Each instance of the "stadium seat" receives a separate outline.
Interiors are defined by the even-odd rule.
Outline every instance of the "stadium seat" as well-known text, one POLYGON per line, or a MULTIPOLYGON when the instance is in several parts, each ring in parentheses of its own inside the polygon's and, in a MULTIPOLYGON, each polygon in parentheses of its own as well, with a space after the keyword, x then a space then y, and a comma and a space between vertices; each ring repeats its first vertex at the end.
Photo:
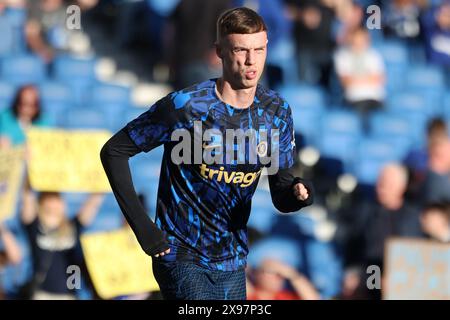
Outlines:
POLYGON ((5 57, 1 60, 1 75, 4 81, 8 82, 15 85, 38 84, 45 79, 46 75, 46 70, 45 66, 43 62, 38 56, 30 55, 19 55, 15 56, 11 56, 5 57))
POLYGON ((360 137, 359 135, 345 134, 338 134, 333 132, 327 131, 323 131, 319 138, 318 148, 322 157, 327 158, 339 160, 343 163, 344 167, 344 171, 348 172, 351 168, 354 161, 354 153, 358 145, 360 137))
MULTIPOLYGON (((17 53, 22 53, 26 52, 27 45, 25 39, 25 30, 24 26, 27 19, 27 10, 20 8, 7 7, 4 13, 5 16, 9 21, 12 28, 13 43, 12 44, 12 53, 19 54, 17 53)), ((6 34, 2 33, 2 38, 7 36, 6 34)))
POLYGON ((361 135, 362 131, 362 125, 361 120, 357 113, 351 111, 339 110, 327 112, 322 119, 321 126, 322 132, 326 131, 326 132, 330 133, 350 135, 357 136, 361 135))
POLYGON ((131 107, 126 110, 125 115, 126 119, 126 123, 127 123, 135 119, 148 110, 148 108, 141 108, 131 107))
POLYGON ((443 113, 446 118, 450 118, 450 92, 448 93, 446 93, 443 98, 443 113))
POLYGON ((270 237, 259 241, 254 244, 250 249, 248 257, 248 262, 251 267, 256 267, 266 258, 270 258, 275 259, 297 268, 301 265, 302 261, 301 249, 297 242, 289 238, 279 237, 270 237))
POLYGON ((15 95, 16 89, 12 84, 5 82, 0 82, 0 111, 7 108, 11 107, 15 95))
POLYGON ((119 86, 121 85, 106 84, 98 84, 92 87, 90 91, 89 105, 95 106, 108 105, 121 105, 128 109, 130 102, 130 98, 131 90, 129 87, 119 86))
POLYGON ((358 149, 357 161, 354 164, 354 174, 359 182, 366 185, 374 185, 383 166, 391 162, 401 162, 404 158, 409 150, 406 146, 403 146, 390 140, 377 138, 365 138, 360 141, 358 149))
POLYGON ((340 293, 343 274, 343 263, 342 258, 336 245, 334 242, 326 242, 311 238, 306 240, 303 245, 305 249, 305 269, 308 270, 308 274, 310 279, 313 284, 321 294, 322 299, 331 299, 340 293))
POLYGON ((441 69, 431 66, 417 65, 415 66, 411 66, 406 75, 407 85, 407 90, 418 93, 424 97, 433 115, 442 115, 442 99, 446 90, 445 83, 445 78, 441 69))
POLYGON ((103 202, 94 220, 90 226, 86 228, 85 232, 95 232, 108 231, 118 229, 122 227, 124 222, 124 218, 118 205, 117 201, 112 193, 106 194, 103 202))
POLYGON ((2 30, 2 35, 0 38, 0 57, 13 53, 15 39, 14 38, 14 29, 11 23, 8 18, 4 15, 0 15, 0 30, 2 30))
POLYGON ((325 106, 325 95, 323 91, 320 87, 311 85, 303 84, 294 84, 296 85, 282 86, 279 91, 281 96, 288 102, 292 110, 315 109, 323 109, 325 106))
POLYGON ((405 68, 409 62, 408 59, 408 51, 406 45, 400 41, 392 40, 386 40, 388 41, 381 42, 376 44, 375 47, 380 53, 383 57, 384 60, 387 65, 401 65, 405 68))
POLYGON ((251 213, 247 225, 263 234, 267 234, 271 231, 274 220, 276 215, 275 210, 272 203, 271 198, 269 191, 258 188, 255 193, 252 199, 252 204, 251 213))
POLYGON ((289 37, 285 37, 276 42, 275 46, 272 46, 268 52, 267 63, 271 65, 275 66, 281 69, 283 74, 282 81, 283 85, 284 84, 294 83, 299 81, 298 72, 295 44, 293 40, 289 37))
POLYGON ((317 140, 320 133, 317 129, 318 124, 321 123, 324 113, 321 109, 315 110, 311 109, 296 110, 293 116, 294 127, 297 133, 300 133, 304 137, 306 145, 313 145, 317 143, 317 140))
POLYGON ((425 97, 418 92, 410 91, 405 91, 394 94, 388 98, 387 103, 387 110, 391 111, 406 115, 411 114, 416 114, 421 115, 427 118, 431 117, 435 112, 433 109, 433 105, 429 104, 425 97))
POLYGON ((53 63, 53 77, 57 80, 65 83, 71 87, 74 93, 77 104, 83 107, 87 101, 85 99, 89 90, 88 90, 91 85, 95 84, 96 80, 95 68, 96 64, 96 60, 94 57, 86 58, 82 58, 66 55, 63 55, 56 57, 53 63))
POLYGON ((425 132, 423 131, 423 127, 414 125, 414 122, 412 122, 404 115, 398 113, 378 112, 371 116, 370 121, 370 136, 373 138, 377 138, 386 140, 401 141, 403 140, 407 148, 413 144, 417 145, 423 142, 425 132))
POLYGON ((280 90, 281 96, 290 104, 295 129, 304 136, 307 144, 314 144, 318 132, 317 125, 320 121, 325 109, 325 96, 323 91, 319 87, 303 84, 299 84, 295 85, 283 86, 280 90))
POLYGON ((54 126, 59 126, 63 124, 63 119, 64 113, 74 107, 74 99, 73 94, 70 88, 66 85, 62 83, 56 82, 52 82, 48 81, 43 83, 39 86, 42 105, 46 116, 48 117, 54 126))
POLYGON ((370 119, 370 132, 372 136, 379 137, 405 136, 407 137, 411 135, 411 131, 413 130, 412 125, 406 118, 396 114, 392 114, 385 112, 379 112, 372 115, 370 119))
POLYGON ((73 56, 63 55, 55 58, 53 65, 53 74, 55 78, 61 81, 70 83, 74 81, 79 82, 84 82, 87 84, 91 84, 95 79, 95 66, 96 60, 93 58, 78 58, 73 56))
POLYGON ((402 42, 393 40, 388 40, 390 41, 379 42, 375 44, 375 48, 379 51, 382 56, 386 66, 387 86, 388 92, 396 92, 402 89, 404 85, 404 73, 407 69, 409 64, 408 53, 407 47, 402 42))
POLYGON ((97 110, 90 108, 73 108, 75 109, 68 110, 63 119, 62 122, 63 127, 70 129, 100 129, 109 130, 110 126, 108 120, 103 113, 97 110))
POLYGON ((442 70, 436 67, 425 65, 412 65, 408 70, 405 78, 407 82, 408 87, 412 90, 420 89, 439 90, 444 89, 445 85, 445 78, 442 70))

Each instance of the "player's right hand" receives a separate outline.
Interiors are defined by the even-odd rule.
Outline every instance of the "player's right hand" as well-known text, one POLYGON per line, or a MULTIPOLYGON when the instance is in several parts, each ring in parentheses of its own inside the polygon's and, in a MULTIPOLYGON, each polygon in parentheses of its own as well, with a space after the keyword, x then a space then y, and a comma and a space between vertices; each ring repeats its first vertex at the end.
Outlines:
POLYGON ((170 248, 166 250, 165 251, 155 255, 156 259, 157 258, 160 256, 164 256, 165 254, 169 254, 170 252, 170 248))

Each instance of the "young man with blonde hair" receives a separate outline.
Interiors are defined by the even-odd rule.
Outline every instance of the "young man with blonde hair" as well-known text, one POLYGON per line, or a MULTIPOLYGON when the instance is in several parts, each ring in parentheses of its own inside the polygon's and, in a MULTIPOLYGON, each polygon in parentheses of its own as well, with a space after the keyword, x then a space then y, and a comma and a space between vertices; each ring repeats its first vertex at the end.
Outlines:
POLYGON ((102 161, 117 200, 144 251, 153 257, 153 271, 165 299, 246 299, 245 267, 248 250, 246 225, 249 217, 252 197, 256 189, 263 168, 268 169, 272 200, 278 211, 295 212, 313 202, 312 185, 291 174, 289 170, 294 165, 295 149, 293 122, 289 105, 275 92, 264 88, 257 83, 263 73, 267 52, 267 29, 261 17, 248 8, 235 8, 222 14, 218 20, 216 51, 223 64, 223 77, 205 81, 162 98, 146 112, 131 122, 107 142, 101 152, 102 161), (163 143, 164 153, 159 186, 155 225, 140 205, 133 187, 127 159, 142 151, 147 152, 163 143))

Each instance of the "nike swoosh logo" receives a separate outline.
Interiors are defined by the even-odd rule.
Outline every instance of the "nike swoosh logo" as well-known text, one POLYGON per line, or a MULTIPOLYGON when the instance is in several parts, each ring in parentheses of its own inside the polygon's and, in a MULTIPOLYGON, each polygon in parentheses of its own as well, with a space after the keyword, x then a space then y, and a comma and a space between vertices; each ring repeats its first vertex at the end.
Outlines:
POLYGON ((222 145, 220 144, 209 144, 209 146, 206 142, 204 143, 203 144, 203 149, 208 149, 222 147, 222 145))

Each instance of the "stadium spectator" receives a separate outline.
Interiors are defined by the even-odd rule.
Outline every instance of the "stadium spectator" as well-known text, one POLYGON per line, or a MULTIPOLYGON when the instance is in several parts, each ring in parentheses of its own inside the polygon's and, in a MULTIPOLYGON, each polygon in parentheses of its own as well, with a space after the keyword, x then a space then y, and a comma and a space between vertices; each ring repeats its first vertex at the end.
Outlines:
POLYGON ((377 181, 376 190, 377 202, 369 207, 370 212, 366 232, 366 255, 368 265, 374 264, 379 266, 383 266, 384 249, 385 241, 391 237, 422 237, 423 234, 420 226, 418 204, 405 197, 408 183, 408 173, 405 167, 398 164, 388 164, 382 170, 377 181))
POLYGON ((355 266, 347 269, 344 273, 342 284, 342 289, 340 294, 335 298, 338 300, 357 300, 368 299, 367 290, 366 284, 363 278, 364 273, 361 266, 355 266))
POLYGON ((427 11, 424 15, 422 20, 424 28, 424 35, 426 47, 427 58, 431 63, 445 67, 449 70, 450 66, 450 1, 444 0, 442 4, 427 11))
POLYGON ((336 42, 340 45, 344 45, 349 43, 351 39, 351 35, 355 32, 354 31, 362 27, 364 20, 364 11, 362 7, 357 3, 347 0, 342 1, 342 3, 336 4, 336 13, 338 20, 338 24, 336 38, 336 42))
POLYGON ((414 179, 420 183, 422 183, 425 178, 425 175, 428 169, 428 151, 432 141, 436 141, 437 138, 447 135, 447 125, 442 118, 434 118, 429 121, 427 127, 427 146, 423 148, 413 149, 409 152, 404 161, 406 166, 411 169, 414 175, 414 179))
POLYGON ((175 88, 183 88, 212 77, 220 75, 221 66, 220 61, 215 52, 214 44, 216 37, 216 21, 220 14, 231 7, 230 1, 216 0, 210 0, 206 1, 198 0, 184 0, 179 3, 171 17, 171 22, 173 26, 174 36, 172 51, 173 55, 171 64, 172 68, 175 88))
POLYGON ((423 186, 422 193, 424 197, 424 203, 450 201, 450 139, 447 134, 442 134, 435 137, 430 143, 428 148, 429 150, 428 168, 423 186))
POLYGON ((332 27, 334 22, 335 16, 333 9, 326 5, 322 1, 306 0, 308 1, 294 0, 288 0, 287 3, 290 16, 294 23, 294 36, 298 54, 297 62, 299 67, 299 75, 301 80, 313 84, 320 84, 325 87, 328 87, 332 68, 332 53, 335 45, 333 40, 332 27))
MULTIPOLYGON (((22 260, 22 251, 19 244, 17 242, 15 237, 1 221, 0 224, 0 275, 3 268, 9 265, 18 265, 22 260)), ((6 298, 4 293, 2 291, 1 280, 0 283, 0 301, 6 298)))
POLYGON ((383 26, 384 24, 383 30, 386 36, 406 40, 410 40, 417 39, 419 36, 421 31, 420 24, 420 15, 421 9, 424 5, 424 1, 414 0, 395 0, 391 1, 384 1, 385 5, 383 7, 384 19, 383 26))
POLYGON ((0 149, 12 146, 21 145, 25 143, 25 130, 31 126, 44 126, 48 123, 41 113, 41 107, 38 89, 31 85, 27 85, 20 88, 17 92, 11 108, 3 110, 0 114, 0 149))
POLYGON ((67 217, 66 204, 60 194, 56 192, 43 192, 39 194, 37 202, 34 194, 30 188, 26 187, 24 191, 21 218, 28 237, 31 249, 34 271, 32 278, 24 287, 22 291, 23 297, 38 300, 72 300, 77 298, 73 291, 67 287, 67 268, 71 265, 81 266, 82 261, 79 256, 79 236, 82 228, 91 224, 103 200, 103 196, 99 194, 90 195, 73 220, 67 217))
POLYGON ((365 128, 368 129, 368 117, 371 111, 381 109, 385 98, 385 68, 383 60, 381 56, 375 49, 371 47, 370 35, 366 29, 360 28, 353 32, 349 46, 342 47, 335 53, 335 67, 344 91, 345 99, 348 105, 357 110, 362 117, 365 128))
POLYGON ((420 219, 421 225, 423 230, 428 236, 437 241, 444 243, 450 243, 450 203, 434 203, 426 206, 422 211, 420 219))
POLYGON ((258 267, 249 274, 249 278, 254 278, 247 281, 247 300, 316 300, 320 299, 320 295, 308 279, 294 268, 280 261, 270 258, 265 258, 258 267), (287 280, 294 290, 294 292, 289 291, 284 289, 287 280))
POLYGON ((38 0, 38 1, 29 1, 28 20, 25 27, 25 32, 27 43, 31 50, 42 58, 46 62, 51 62, 57 53, 70 51, 69 47, 74 30, 67 28, 67 21, 68 17, 67 8, 70 4, 75 4, 84 10, 89 9, 96 5, 99 0, 79 0, 72 2, 67 2, 63 0, 38 0))

